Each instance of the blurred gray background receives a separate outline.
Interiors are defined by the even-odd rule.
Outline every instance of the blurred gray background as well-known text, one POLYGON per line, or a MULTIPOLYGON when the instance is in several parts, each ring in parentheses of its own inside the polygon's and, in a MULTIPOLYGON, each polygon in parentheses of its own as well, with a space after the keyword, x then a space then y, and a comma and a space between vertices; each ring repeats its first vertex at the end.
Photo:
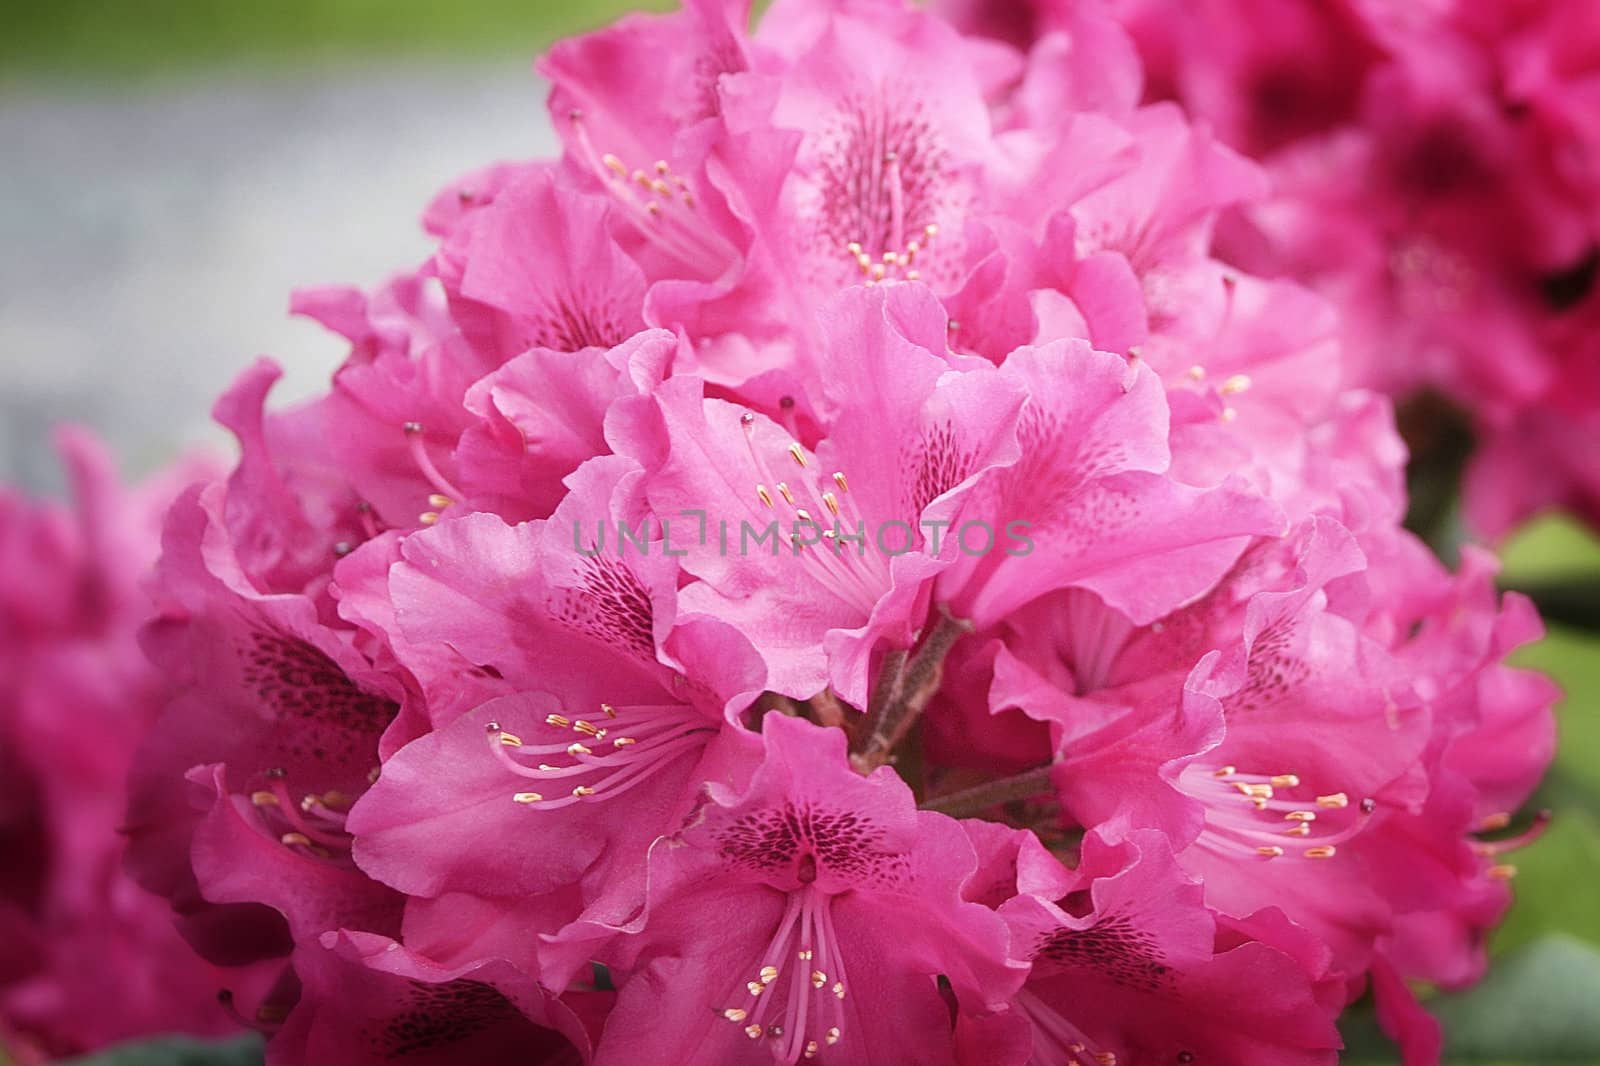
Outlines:
POLYGON ((48 490, 61 481, 49 443, 50 426, 64 420, 90 425, 111 443, 131 475, 146 472, 188 443, 226 440, 209 426, 209 404, 237 371, 258 354, 271 354, 288 370, 274 401, 307 395, 323 384, 343 354, 343 343, 314 324, 286 315, 291 288, 310 283, 353 282, 369 286, 430 253, 417 219, 431 194, 450 177, 495 159, 547 154, 553 147, 540 86, 525 60, 506 57, 469 64, 413 63, 391 67, 363 59, 352 67, 212 73, 175 82, 75 83, 52 78, 14 82, 0 90, 0 451, 0 479, 48 490))

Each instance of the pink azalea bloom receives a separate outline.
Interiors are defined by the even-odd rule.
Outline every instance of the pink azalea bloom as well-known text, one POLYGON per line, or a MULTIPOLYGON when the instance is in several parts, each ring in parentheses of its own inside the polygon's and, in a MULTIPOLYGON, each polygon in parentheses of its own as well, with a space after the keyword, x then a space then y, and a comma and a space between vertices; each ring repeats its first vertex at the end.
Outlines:
POLYGON ((334 932, 296 950, 292 963, 300 985, 298 1006, 270 1043, 266 1062, 272 1065, 318 1062, 379 1065, 397 1060, 442 1066, 464 1062, 535 1062, 552 1066, 579 1066, 588 1061, 590 1038, 582 1012, 593 1013, 594 1005, 579 1002, 577 1011, 504 962, 446 968, 414 954, 393 940, 367 933, 334 932))
POLYGON ((943 1065, 956 1061, 949 1005, 934 979, 947 979, 960 1017, 999 1008, 1025 977, 1025 968, 1007 960, 1005 926, 990 909, 962 898, 963 883, 978 865, 971 843, 954 819, 916 810, 909 789, 886 767, 863 779, 847 763, 842 733, 773 714, 763 720, 764 760, 745 790, 710 784, 705 802, 681 832, 660 841, 650 852, 650 897, 640 922, 619 929, 600 957, 629 971, 596 1052, 596 1064, 637 1062, 642 1055, 721 1063, 795 1063, 803 1059, 860 1064, 901 1060, 943 1065))
POLYGON ((1154 378, 1120 359, 1066 343, 1018 351, 998 369, 947 352, 939 306, 920 285, 891 285, 843 293, 827 310, 820 410, 826 438, 809 449, 771 420, 727 401, 706 398, 693 378, 670 379, 655 392, 664 430, 618 442, 645 463, 650 504, 660 514, 703 512, 712 536, 685 539, 685 569, 703 580, 683 590, 684 605, 737 623, 767 658, 773 690, 804 699, 830 684, 845 701, 864 707, 869 656, 880 642, 907 648, 928 620, 930 597, 965 618, 993 619, 1049 588, 1072 584, 1097 589, 1144 619, 1158 617, 1224 571, 1250 534, 1277 525, 1271 506, 1233 490, 1195 491, 1161 476, 1167 463, 1165 406, 1154 378), (1063 393, 1058 382, 1082 380, 1082 390, 1063 393), (730 505, 706 513, 705 503, 721 499, 730 505))
MULTIPOLYGON (((1092 835, 1084 841, 1081 860, 1062 894, 1055 885, 1045 894, 1019 875, 1016 894, 998 910, 1011 930, 1013 951, 1032 963, 1028 981, 1015 999, 1006 1027, 1021 1036, 1028 1066, 1092 1066, 1099 1063, 1175 1063, 1228 1062, 1239 1066, 1336 1063, 1340 1040, 1332 1021, 1340 1001, 1292 952, 1250 936, 1251 923, 1223 924, 1201 903, 1202 888, 1179 868, 1162 833, 1146 830, 1112 846, 1092 835), (1064 894, 1066 909, 1052 900, 1064 894)), ((993 1024, 969 1029, 967 1063, 994 1062, 985 1051, 1004 1039, 993 1024)), ((1271 918, 1258 923, 1264 936, 1275 930, 1271 918)))
POLYGON ((163 699, 163 680, 140 655, 135 636, 152 607, 139 586, 156 554, 159 515, 187 480, 208 475, 209 464, 191 459, 133 489, 120 485, 104 448, 82 431, 68 431, 59 438, 74 494, 70 508, 0 491, 0 814, 6 873, 0 880, 0 1044, 21 1064, 74 1056, 113 1042, 166 1032, 217 1035, 234 1027, 215 1002, 216 974, 192 954, 166 921, 164 902, 144 892, 121 874, 123 786, 134 748, 153 722, 163 699))
POLYGON ((1600 239, 1595 159, 1600 156, 1600 126, 1592 118, 1600 74, 1600 23, 1585 3, 1450 3, 1413 7, 1350 3, 1129 0, 1118 8, 1154 69, 1152 96, 1178 98, 1235 146, 1265 161, 1275 181, 1273 197, 1225 226, 1224 255, 1258 273, 1288 275, 1314 286, 1341 308, 1352 379, 1404 398, 1435 389, 1466 410, 1480 445, 1465 482, 1467 516, 1476 531, 1498 538, 1535 511, 1558 506, 1592 518, 1599 478, 1583 444, 1595 427, 1595 248, 1600 239))
MULTIPOLYGON (((1184 867, 1205 880, 1208 904, 1240 918, 1266 906, 1279 906, 1335 949, 1337 963, 1359 970, 1388 917, 1359 863, 1333 861, 1368 824, 1380 803, 1405 806, 1420 798, 1417 760, 1426 738, 1427 718, 1396 665, 1352 621, 1336 613, 1363 561, 1348 533, 1323 519, 1282 544, 1268 542, 1247 555, 1209 597, 1143 627, 1085 592, 1064 593, 1019 612, 993 659, 990 704, 997 712, 1017 708, 1047 723, 1059 753, 1055 778, 1066 812, 1087 828, 1127 818, 1131 825, 1158 827, 1169 835, 1184 867)), ((1044 739, 1012 716, 998 734, 1015 744, 1044 739)), ((942 754, 955 746, 947 734, 932 750, 942 754)), ((979 736, 983 727, 967 724, 958 736, 979 736)))
POLYGON ((158 574, 162 613, 144 632, 145 647, 173 688, 161 718, 143 744, 133 770, 128 825, 130 870, 143 885, 169 898, 195 948, 214 961, 237 964, 285 953, 290 939, 303 940, 344 924, 376 931, 398 928, 399 899, 353 866, 345 818, 378 765, 378 739, 395 716, 400 687, 355 648, 351 633, 321 623, 314 600, 295 594, 262 594, 253 587, 226 533, 228 485, 215 484, 188 492, 170 512, 158 574))
POLYGON ((571 478, 575 491, 550 520, 509 527, 489 514, 468 516, 407 539, 389 579, 398 626, 411 649, 441 643, 503 680, 509 692, 419 738, 387 760, 376 785, 351 814, 363 868, 412 896, 439 899, 449 895, 506 902, 545 896, 543 923, 553 932, 589 905, 604 914, 630 913, 642 894, 643 860, 652 840, 678 825, 705 780, 743 781, 754 740, 728 716, 747 707, 763 687, 763 671, 738 633, 717 620, 676 615, 677 562, 657 549, 650 555, 588 544, 589 555, 573 550, 574 539, 614 521, 636 526, 638 470, 623 458, 595 458, 571 478))
MULTIPOLYGON (((1161 25, 1157 2, 1042 4, 955 23, 899 0, 781 0, 749 31, 749 10, 720 0, 627 20, 555 47, 541 64, 562 143, 558 161, 504 163, 446 188, 424 220, 436 254, 368 295, 338 287, 301 293, 295 307, 350 341, 326 395, 269 413, 270 363, 250 367, 216 405, 241 458, 227 480, 192 489, 170 509, 144 644, 167 688, 132 777, 130 868, 177 909, 184 933, 228 969, 233 1012, 270 1033, 269 1062, 1333 1063, 1338 1012, 1368 986, 1411 1063, 1437 1058, 1439 1034, 1407 981, 1462 985, 1481 974, 1483 934, 1507 902, 1502 852, 1528 838, 1498 839, 1549 759, 1551 690, 1503 662, 1538 622, 1523 601, 1497 598, 1491 566, 1470 551, 1458 576, 1401 531, 1405 452, 1386 396, 1453 365, 1419 360, 1381 375, 1399 321, 1420 346, 1449 329, 1504 356, 1461 377, 1462 394, 1494 395, 1497 428, 1525 419, 1530 399, 1560 387, 1577 425, 1592 396, 1579 358, 1550 369, 1540 347, 1591 331, 1584 295, 1526 330, 1534 295, 1488 300, 1468 316, 1439 299, 1472 264, 1474 294, 1507 294, 1579 249, 1548 191, 1582 184, 1578 167, 1551 165, 1525 180, 1495 161, 1525 145, 1483 96, 1486 69, 1538 101, 1540 128, 1583 127, 1570 93, 1582 50, 1547 66, 1548 26, 1519 15, 1451 22, 1442 59, 1414 57, 1428 18, 1211 0, 1161 25), (1211 19, 1253 12, 1259 24, 1204 49, 1169 52, 1148 87, 1216 106, 1217 134, 1167 101, 1145 104, 1135 44, 1192 50, 1211 19), (1474 215, 1503 194, 1538 235, 1525 249, 1474 215), (1327 37, 1379 43, 1279 70, 1282 51, 1327 37), (1284 98, 1318 101, 1305 130, 1270 113, 1284 98), (1325 181, 1330 159, 1363 176, 1349 188, 1325 181), (1484 166, 1441 182, 1460 151, 1484 166), (1354 80, 1393 92, 1392 116, 1354 80)), ((1588 469, 1576 458, 1503 498, 1506 522, 1588 469)), ((34 834, 37 792, 6 777, 7 825, 34 834)), ((1478 476, 1517 475, 1537 453, 1489 445, 1478 476)), ((19 618, 67 599, 67 586, 15 598, 19 618)))

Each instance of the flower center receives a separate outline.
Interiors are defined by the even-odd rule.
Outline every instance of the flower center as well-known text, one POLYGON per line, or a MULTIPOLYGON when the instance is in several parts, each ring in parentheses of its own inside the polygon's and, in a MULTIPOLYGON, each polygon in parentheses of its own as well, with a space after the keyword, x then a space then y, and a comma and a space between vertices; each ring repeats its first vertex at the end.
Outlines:
POLYGON ((787 894, 787 907, 766 949, 743 986, 734 990, 727 1001, 736 1005, 717 1009, 723 1019, 740 1026, 751 1040, 770 1040, 774 1061, 789 1064, 816 1057, 822 1047, 836 1044, 843 1036, 846 978, 830 911, 831 897, 808 885, 787 894))
POLYGON ((268 835, 275 837, 284 846, 320 859, 349 859, 352 838, 344 829, 348 809, 356 798, 335 790, 305 794, 297 802, 289 792, 286 771, 275 768, 266 771, 267 787, 251 792, 249 799, 257 815, 258 826, 268 835))
POLYGON ((796 468, 792 480, 779 478, 768 463, 764 450, 755 440, 756 416, 748 411, 740 418, 749 452, 762 481, 755 486, 755 493, 763 508, 777 517, 772 553, 779 551, 778 536, 787 539, 790 551, 814 580, 867 616, 891 584, 886 552, 910 551, 917 535, 908 525, 903 529, 872 528, 856 506, 845 473, 836 470, 828 479, 821 477, 809 452, 798 442, 790 442, 786 453, 796 468))
POLYGON ((1282 858, 1329 859, 1337 855, 1337 847, 1362 831, 1377 804, 1369 798, 1353 805, 1345 792, 1310 794, 1294 773, 1269 774, 1242 773, 1234 766, 1209 767, 1196 763, 1185 768, 1177 781, 1181 790, 1206 805, 1206 825, 1198 843, 1217 854, 1231 858, 1254 854, 1264 860, 1282 858))
POLYGON ((1032 1024, 1032 1066, 1117 1066, 1118 1058, 1114 1052, 1101 1049, 1075 1025, 1033 992, 1024 989, 1017 994, 1016 1002, 1032 1024))
POLYGON ((645 239, 680 262, 701 272, 706 279, 721 282, 730 278, 742 263, 742 256, 700 208, 687 180, 674 172, 665 160, 657 160, 649 171, 630 167, 614 154, 597 152, 588 134, 581 112, 575 111, 569 116, 579 148, 580 162, 592 172, 613 203, 645 239))
POLYGON ((615 707, 602 703, 599 724, 553 712, 544 719, 544 728, 576 734, 579 739, 532 745, 493 722, 487 724, 489 747, 512 774, 539 782, 540 790, 515 792, 514 801, 550 810, 585 801, 602 802, 628 792, 683 755, 701 750, 717 727, 690 705, 675 705, 615 707), (525 761, 530 757, 540 759, 534 766, 525 761))

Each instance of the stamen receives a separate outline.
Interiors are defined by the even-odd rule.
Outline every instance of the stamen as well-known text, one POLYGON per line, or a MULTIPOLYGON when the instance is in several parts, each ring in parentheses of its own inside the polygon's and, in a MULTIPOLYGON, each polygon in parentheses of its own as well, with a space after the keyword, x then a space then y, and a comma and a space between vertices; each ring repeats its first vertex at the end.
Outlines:
POLYGON ((1179 787, 1206 807, 1206 824, 1198 843, 1217 854, 1229 857, 1251 855, 1267 859, 1294 858, 1329 859, 1337 855, 1339 845, 1363 831, 1377 805, 1366 799, 1347 815, 1336 814, 1352 807, 1345 792, 1316 795, 1313 802, 1288 797, 1303 786, 1301 776, 1293 773, 1263 774, 1241 773, 1235 765, 1210 768, 1194 763, 1180 774, 1179 787), (1310 846, 1291 853, 1286 838, 1306 841, 1310 846))

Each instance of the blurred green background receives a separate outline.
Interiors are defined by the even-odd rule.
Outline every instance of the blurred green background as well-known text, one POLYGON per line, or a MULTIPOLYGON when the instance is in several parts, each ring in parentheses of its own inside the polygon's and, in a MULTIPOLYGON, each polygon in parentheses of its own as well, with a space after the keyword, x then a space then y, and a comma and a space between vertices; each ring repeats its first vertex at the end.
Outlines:
POLYGON ((6 4, 0 42, 0 71, 9 77, 46 75, 104 79, 189 77, 219 65, 281 68, 411 56, 465 58, 501 55, 529 55, 555 37, 601 25, 625 10, 674 6, 664 0, 624 3, 617 0, 273 0, 257 4, 224 0, 55 0, 6 4))
MULTIPOLYGON (((403 70, 409 62, 472 64, 527 60, 554 37, 603 23, 625 9, 669 4, 625 4, 615 0, 457 0, 285 0, 256 4, 201 0, 146 0, 140 4, 92 0, 7 4, 0 33, 0 117, 17 96, 138 93, 153 85, 197 85, 239 73, 352 78, 367 69, 403 70)), ((1568 694, 1560 709, 1561 743, 1555 767, 1530 809, 1551 808, 1556 818, 1541 841, 1515 855, 1518 904, 1491 943, 1499 961, 1486 982, 1468 993, 1433 999, 1449 1033, 1448 1063, 1535 1066, 1559 1063, 1600 1063, 1600 637, 1593 630, 1557 625, 1543 642, 1518 654, 1519 662, 1551 673, 1568 694)), ((1600 543, 1570 522, 1557 518, 1537 521, 1503 549, 1507 585, 1552 587, 1600 587, 1600 543)), ((248 1044, 211 1052, 186 1044, 95 1057, 95 1064, 249 1063, 256 1055, 248 1044)), ((1367 1019, 1358 1014, 1350 1023, 1348 1063, 1376 1065, 1395 1061, 1367 1019)), ((1580 600, 1578 614, 1600 615, 1600 604, 1580 600)), ((528 84, 529 113, 536 113, 537 89, 528 84)))

